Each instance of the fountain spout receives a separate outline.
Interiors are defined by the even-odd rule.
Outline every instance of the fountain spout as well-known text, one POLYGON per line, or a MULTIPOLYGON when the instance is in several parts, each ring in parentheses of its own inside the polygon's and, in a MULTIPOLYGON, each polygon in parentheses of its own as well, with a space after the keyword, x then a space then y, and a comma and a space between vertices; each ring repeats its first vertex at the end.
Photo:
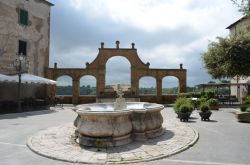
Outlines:
POLYGON ((117 86, 117 91, 116 92, 118 96, 118 98, 116 98, 114 105, 114 109, 117 110, 121 110, 126 109, 127 106, 126 105, 125 98, 123 98, 124 92, 123 92, 121 87, 119 83, 117 86))

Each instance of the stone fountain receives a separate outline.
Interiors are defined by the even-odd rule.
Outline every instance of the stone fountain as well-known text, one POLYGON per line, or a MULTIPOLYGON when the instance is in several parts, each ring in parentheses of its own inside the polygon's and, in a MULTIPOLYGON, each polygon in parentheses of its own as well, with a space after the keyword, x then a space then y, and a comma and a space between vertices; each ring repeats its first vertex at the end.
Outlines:
POLYGON ((164 109, 164 106, 159 104, 143 102, 125 102, 125 98, 123 98, 123 92, 119 85, 117 92, 118 97, 114 103, 102 103, 86 104, 80 105, 76 107, 76 112, 78 115, 74 122, 76 128, 75 133, 76 137, 76 141, 80 144, 85 146, 100 147, 108 147, 119 146, 127 144, 135 140, 148 140, 146 139, 157 137, 163 134, 163 129, 162 127, 163 119, 160 111, 164 109))

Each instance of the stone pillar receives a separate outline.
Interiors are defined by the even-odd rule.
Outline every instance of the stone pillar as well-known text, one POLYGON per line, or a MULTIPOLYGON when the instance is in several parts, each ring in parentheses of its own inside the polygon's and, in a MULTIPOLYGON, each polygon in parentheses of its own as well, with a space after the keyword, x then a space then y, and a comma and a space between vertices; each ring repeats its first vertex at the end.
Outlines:
POLYGON ((104 94, 105 84, 105 74, 106 70, 105 72, 105 67, 100 67, 98 71, 98 76, 96 77, 97 79, 97 97, 102 97, 103 92, 104 94))
POLYGON ((161 78, 157 78, 156 82, 157 81, 156 85, 157 87, 157 102, 160 103, 162 102, 162 79, 161 78))
POLYGON ((55 98, 56 94, 56 85, 46 85, 46 94, 48 98, 55 98))
POLYGON ((73 81, 72 85, 73 83, 73 88, 72 103, 74 104, 78 104, 78 98, 80 94, 80 82, 79 78, 74 78, 72 79, 73 81))
POLYGON ((116 41, 116 49, 119 49, 119 46, 120 42, 118 41, 116 41))
POLYGON ((132 66, 131 68, 131 91, 133 92, 132 95, 134 97, 140 96, 139 95, 139 81, 135 70, 132 66))
MULTIPOLYGON (((46 85, 46 97, 51 98, 55 98, 56 94, 56 85, 46 85)), ((53 73, 53 71, 52 71, 47 68, 46 71, 46 77, 50 79, 54 80, 53 73)), ((57 63, 56 62, 54 67, 56 68, 57 63)))
POLYGON ((179 78, 179 91, 177 92, 181 93, 185 93, 186 91, 186 74, 184 74, 180 77, 182 78, 179 78))

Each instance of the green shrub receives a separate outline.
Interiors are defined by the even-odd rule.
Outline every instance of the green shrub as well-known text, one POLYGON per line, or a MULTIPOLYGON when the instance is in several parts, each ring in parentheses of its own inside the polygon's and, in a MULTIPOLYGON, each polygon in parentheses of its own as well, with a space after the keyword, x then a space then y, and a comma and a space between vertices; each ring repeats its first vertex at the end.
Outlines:
POLYGON ((180 97, 176 99, 174 107, 175 112, 179 112, 180 110, 180 106, 186 103, 186 98, 184 97, 180 97))
POLYGON ((200 105, 206 102, 206 98, 202 97, 202 98, 197 99, 196 104, 197 107, 200 107, 200 105))
POLYGON ((201 98, 202 94, 201 96, 201 92, 195 92, 191 93, 192 95, 192 97, 197 98, 201 98))
POLYGON ((200 110, 203 112, 208 112, 209 110, 209 105, 206 103, 204 103, 200 105, 200 110))
POLYGON ((202 91, 201 93, 201 97, 205 97, 206 96, 206 92, 202 91))
POLYGON ((176 99, 174 107, 175 112, 180 112, 181 111, 180 107, 183 105, 187 105, 189 108, 191 112, 193 109, 193 104, 191 99, 183 97, 180 97, 176 99))
POLYGON ((192 111, 192 107, 191 106, 187 104, 184 104, 180 106, 180 112, 183 113, 187 113, 191 111, 192 111))
POLYGON ((250 95, 246 97, 245 105, 246 104, 250 104, 250 95))
POLYGON ((208 99, 215 98, 215 92, 213 91, 207 91, 206 94, 206 98, 208 99))
POLYGON ((240 104, 240 109, 243 113, 244 112, 247 110, 248 106, 248 105, 242 104, 241 106, 240 104))
POLYGON ((214 99, 212 98, 207 101, 209 106, 215 106, 219 104, 219 103, 218 99, 214 99))

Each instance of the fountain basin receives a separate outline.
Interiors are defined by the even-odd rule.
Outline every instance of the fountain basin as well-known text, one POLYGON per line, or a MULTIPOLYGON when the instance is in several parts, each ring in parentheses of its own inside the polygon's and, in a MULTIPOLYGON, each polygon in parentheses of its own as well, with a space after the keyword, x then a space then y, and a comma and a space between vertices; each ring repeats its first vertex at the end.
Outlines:
POLYGON ((122 110, 114 110, 114 103, 102 103, 86 104, 80 105, 76 107, 76 112, 78 115, 74 123, 76 127, 76 136, 78 140, 79 144, 87 146, 100 147, 105 147, 118 146, 130 143, 134 140, 144 140, 162 135, 163 131, 162 127, 163 119, 160 111, 164 109, 164 106, 159 104, 142 102, 127 102, 127 108, 122 110))

